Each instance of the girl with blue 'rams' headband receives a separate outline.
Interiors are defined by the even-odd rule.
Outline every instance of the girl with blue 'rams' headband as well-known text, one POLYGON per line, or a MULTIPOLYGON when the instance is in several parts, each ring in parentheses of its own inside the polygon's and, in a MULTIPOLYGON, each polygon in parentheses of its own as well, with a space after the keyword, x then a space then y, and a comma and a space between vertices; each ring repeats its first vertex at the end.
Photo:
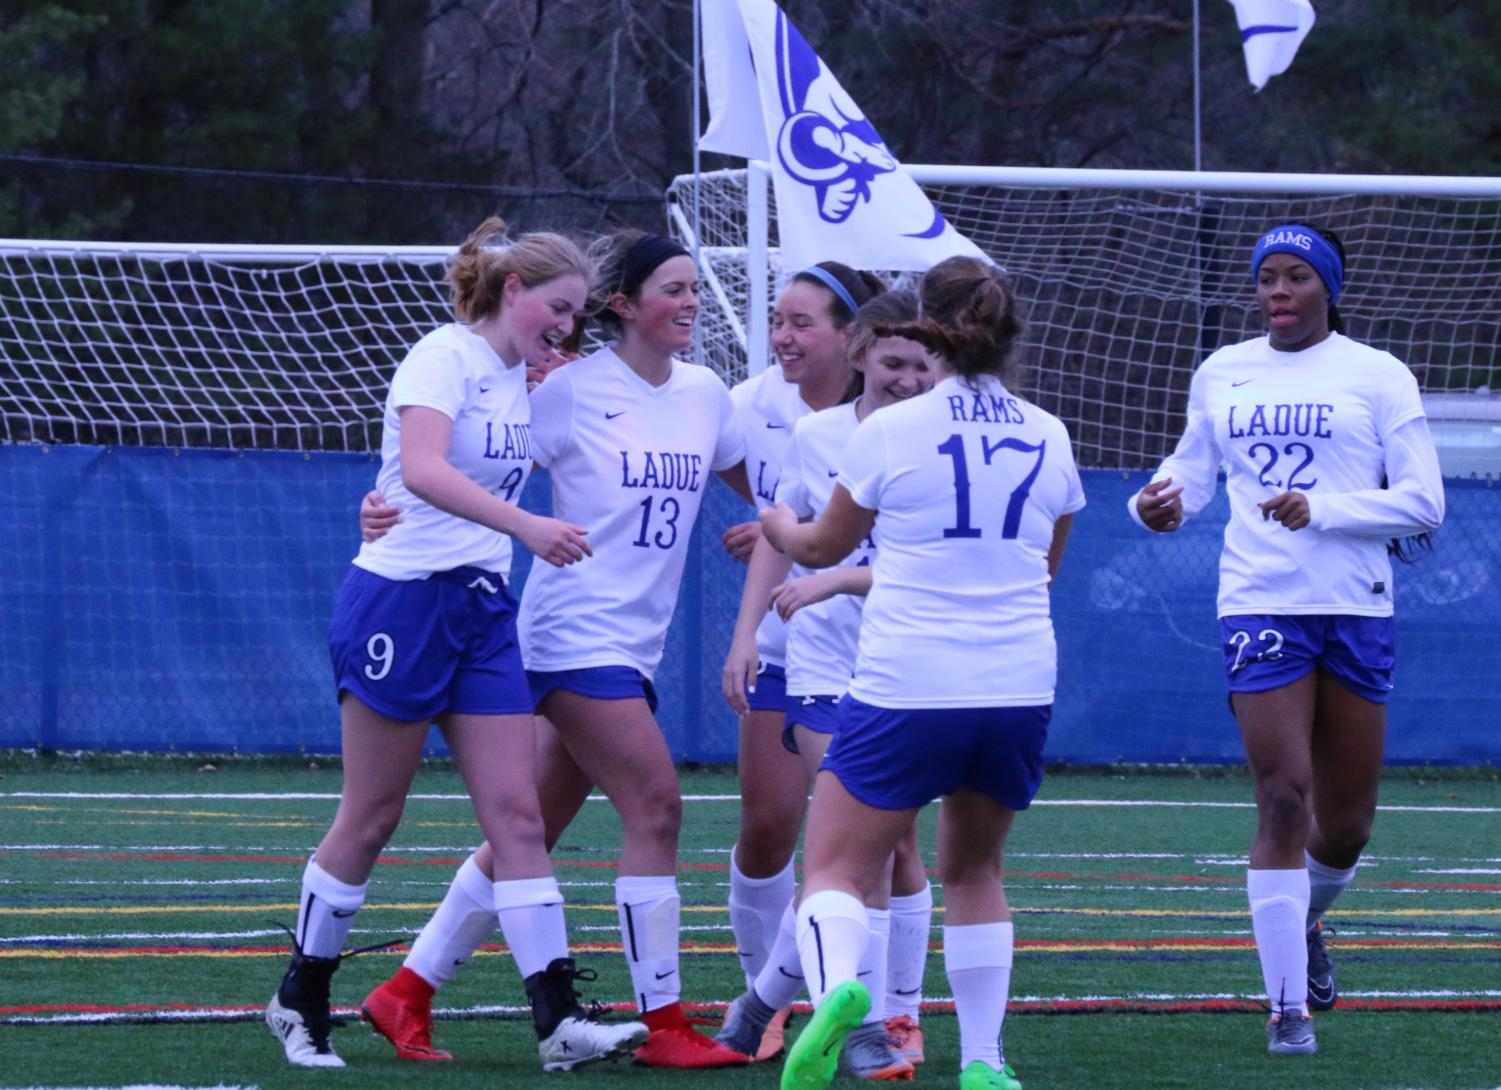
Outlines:
POLYGON ((1336 978, 1322 936, 1321 917, 1352 879, 1374 819, 1394 665, 1391 553, 1403 558, 1399 539, 1429 533, 1442 522, 1445 505, 1439 466, 1414 376, 1392 355, 1347 338, 1336 306, 1345 286, 1345 251, 1335 234, 1307 224, 1288 223, 1265 232, 1255 244, 1249 269, 1268 334, 1212 353, 1192 378, 1184 435, 1148 485, 1128 502, 1131 517, 1152 532, 1172 533, 1210 502, 1223 463, 1231 507, 1220 563, 1218 605, 1225 672, 1255 787, 1258 819, 1247 878, 1253 929, 1272 1015, 1267 1028, 1268 1052, 1281 1055, 1316 1052, 1310 1011, 1331 1009, 1337 1001, 1336 978))

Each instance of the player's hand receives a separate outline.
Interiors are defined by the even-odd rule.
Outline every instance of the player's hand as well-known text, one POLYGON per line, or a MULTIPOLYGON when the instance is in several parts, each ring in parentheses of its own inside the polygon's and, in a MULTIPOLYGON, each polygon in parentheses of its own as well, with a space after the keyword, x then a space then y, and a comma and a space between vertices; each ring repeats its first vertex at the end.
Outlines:
POLYGON ((756 542, 761 536, 761 526, 759 522, 753 521, 734 525, 723 533, 722 538, 723 547, 734 559, 742 563, 748 563, 756 542))
POLYGON ((550 374, 567 363, 579 358, 579 353, 552 348, 544 358, 538 361, 526 361, 526 376, 528 393, 537 388, 546 378, 550 374))
POLYGON ((1275 520, 1292 532, 1307 527, 1311 520, 1308 499, 1303 492, 1294 490, 1285 492, 1258 504, 1265 520, 1275 520))
POLYGON ((798 517, 786 503, 778 502, 775 507, 762 510, 760 516, 762 534, 777 551, 784 553, 788 534, 798 525, 798 517))
POLYGON ((777 586, 771 593, 770 604, 784 621, 789 620, 798 610, 833 597, 832 579, 828 578, 829 572, 822 572, 817 574, 788 580, 777 586))
POLYGON ((379 491, 373 490, 364 497, 359 510, 359 521, 362 539, 366 542, 373 542, 384 536, 401 520, 402 512, 400 508, 386 505, 383 495, 379 491))
POLYGON ((1181 528, 1183 521, 1181 496, 1183 487, 1171 488, 1172 478, 1168 478, 1147 484, 1137 497, 1137 513, 1148 529, 1160 533, 1174 532, 1181 528))
POLYGON ((737 714, 743 716, 749 714, 750 710, 746 695, 747 691, 754 691, 759 669, 759 660, 754 638, 733 641, 724 665, 722 676, 722 689, 728 704, 737 714))
POLYGON ((592 550, 585 537, 587 530, 561 520, 533 515, 523 524, 515 536, 536 556, 557 567, 562 567, 592 555, 592 550))

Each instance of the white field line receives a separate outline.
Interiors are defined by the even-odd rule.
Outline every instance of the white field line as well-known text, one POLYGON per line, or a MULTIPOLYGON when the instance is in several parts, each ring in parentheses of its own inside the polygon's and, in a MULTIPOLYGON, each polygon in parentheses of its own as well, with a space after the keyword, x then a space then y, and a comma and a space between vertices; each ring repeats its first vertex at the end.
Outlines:
MULTIPOLYGON (((148 1019, 166 1021, 255 1021, 264 1016, 259 1007, 251 1009, 223 1009, 209 1008, 119 1012, 90 1012, 0 1016, 0 1024, 103 1024, 148 1019)), ((1012 1004, 1057 1005, 1080 1003, 1191 1003, 1237 1001, 1260 1004, 1265 998, 1262 993, 1149 993, 1062 995, 1012 995, 1012 1004)), ((1411 1001, 1438 999, 1476 1001, 1501 999, 1501 990, 1456 991, 1452 990, 1423 990, 1419 991, 1349 991, 1341 994, 1352 999, 1411 1001)), ((437 1019, 463 1019, 498 1015, 521 1016, 530 1013, 530 1007, 516 1005, 476 1005, 462 1008, 435 1008, 433 1012, 437 1019)), ((952 1006, 953 998, 946 996, 926 996, 924 1007, 952 1006)), ((694 1005, 714 1009, 729 1007, 729 1000, 700 1001, 694 1005)), ((335 1016, 354 1017, 360 1013, 357 1008, 335 1008, 335 1016)))
MULTIPOLYGON (((16 792, 0 792, 0 798, 157 801, 174 800, 215 800, 282 801, 296 800, 337 801, 341 796, 336 793, 268 792, 140 793, 108 792, 16 792)), ((1038 799, 1032 805, 1038 807, 1100 808, 1228 809, 1253 809, 1255 803, 1181 800, 1038 799)), ((1451 813, 1484 814, 1501 813, 1501 807, 1382 805, 1377 809, 1390 813, 1451 813)), ((469 803, 467 794, 453 793, 430 794, 419 793, 407 796, 411 800, 469 803)), ((683 802, 738 802, 742 796, 734 794, 684 795, 683 802)), ((589 802, 607 802, 603 795, 590 795, 589 802)))

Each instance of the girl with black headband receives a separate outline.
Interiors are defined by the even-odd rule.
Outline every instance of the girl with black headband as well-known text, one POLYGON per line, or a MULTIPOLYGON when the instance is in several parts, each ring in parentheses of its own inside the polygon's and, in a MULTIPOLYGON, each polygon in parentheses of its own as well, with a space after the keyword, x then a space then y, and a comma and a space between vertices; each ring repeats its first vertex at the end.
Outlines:
MULTIPOLYGON (((624 835, 615 888, 622 939, 639 1008, 651 1034, 634 1057, 649 1066, 695 1068, 745 1063, 746 1059, 691 1027, 679 1002, 679 897, 675 881, 681 806, 676 770, 653 713, 657 700, 652 686, 685 564, 690 537, 710 474, 717 474, 747 499, 743 434, 725 385, 712 371, 673 358, 691 345, 698 305, 698 270, 682 246, 663 236, 621 231, 613 237, 593 318, 613 337, 613 345, 555 370, 532 394, 534 458, 550 472, 555 514, 588 529, 594 555, 559 579, 535 565, 522 593, 518 633, 540 730, 540 787, 548 845, 552 846, 597 784, 620 814, 624 835)), ((494 909, 482 896, 492 861, 483 847, 463 867, 397 976, 372 992, 365 1009, 403 1055, 430 1039, 430 997, 496 928, 494 909)), ((549 1068, 601 1057, 543 1055, 549 1068)), ((527 981, 535 1011, 554 1002, 527 981)))
MULTIPOLYGON (((781 746, 786 711, 785 672, 786 623, 763 606, 752 655, 726 664, 726 670, 750 676, 739 712, 738 764, 742 798, 739 834, 731 854, 729 910, 742 966, 748 984, 760 974, 778 930, 782 912, 794 891, 793 856, 807 803, 805 777, 800 761, 781 746)), ((757 509, 776 503, 781 470, 797 420, 851 398, 857 391, 846 348, 849 329, 860 307, 886 287, 877 277, 828 260, 796 273, 776 300, 771 325, 772 365, 731 390, 746 436, 748 473, 757 509)), ((732 527, 724 536, 725 547, 739 559, 747 562, 760 535, 760 524, 753 521, 732 527)), ((759 1058, 767 1058, 780 1050, 785 1011, 771 1025, 759 1058)))
POLYGON ((1221 556, 1218 607, 1225 672, 1255 788, 1258 817, 1247 880, 1253 928, 1272 1017, 1266 1030, 1272 1054, 1312 1054, 1317 1048, 1309 1012, 1335 1006, 1336 980, 1322 937, 1321 917, 1353 877, 1375 815, 1394 660, 1392 574, 1387 539, 1426 534, 1441 524, 1445 503, 1438 462, 1414 378, 1401 360, 1344 336, 1337 309, 1345 278, 1344 248, 1331 232, 1292 222, 1273 228, 1256 241, 1249 270, 1268 335, 1216 351, 1198 368, 1191 383, 1185 431, 1174 452, 1129 504, 1130 517, 1153 532, 1173 533, 1210 502, 1223 463, 1231 509, 1221 556))

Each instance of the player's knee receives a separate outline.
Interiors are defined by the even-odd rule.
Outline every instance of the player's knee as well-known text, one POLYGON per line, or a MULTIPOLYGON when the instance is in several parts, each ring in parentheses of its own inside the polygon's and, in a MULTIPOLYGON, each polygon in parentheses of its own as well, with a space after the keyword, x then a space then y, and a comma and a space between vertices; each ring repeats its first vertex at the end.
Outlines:
POLYGON ((494 845, 498 840, 504 845, 543 843, 545 835, 544 820, 539 808, 532 802, 506 796, 488 803, 486 818, 482 823, 487 833, 487 839, 494 845))
POLYGON ((743 874, 754 876, 767 876, 778 873, 785 867, 795 849, 799 821, 788 822, 776 820, 778 816, 768 813, 753 815, 743 815, 736 850, 736 862, 743 874))
POLYGON ((1310 792, 1307 786, 1291 780, 1279 780, 1260 785, 1257 793, 1258 817, 1264 833, 1277 843, 1301 842, 1306 837, 1311 817, 1310 792))
POLYGON ((629 821, 633 831, 639 838, 667 845, 676 846, 682 821, 682 800, 674 780, 671 784, 651 785, 642 792, 631 809, 629 821))

